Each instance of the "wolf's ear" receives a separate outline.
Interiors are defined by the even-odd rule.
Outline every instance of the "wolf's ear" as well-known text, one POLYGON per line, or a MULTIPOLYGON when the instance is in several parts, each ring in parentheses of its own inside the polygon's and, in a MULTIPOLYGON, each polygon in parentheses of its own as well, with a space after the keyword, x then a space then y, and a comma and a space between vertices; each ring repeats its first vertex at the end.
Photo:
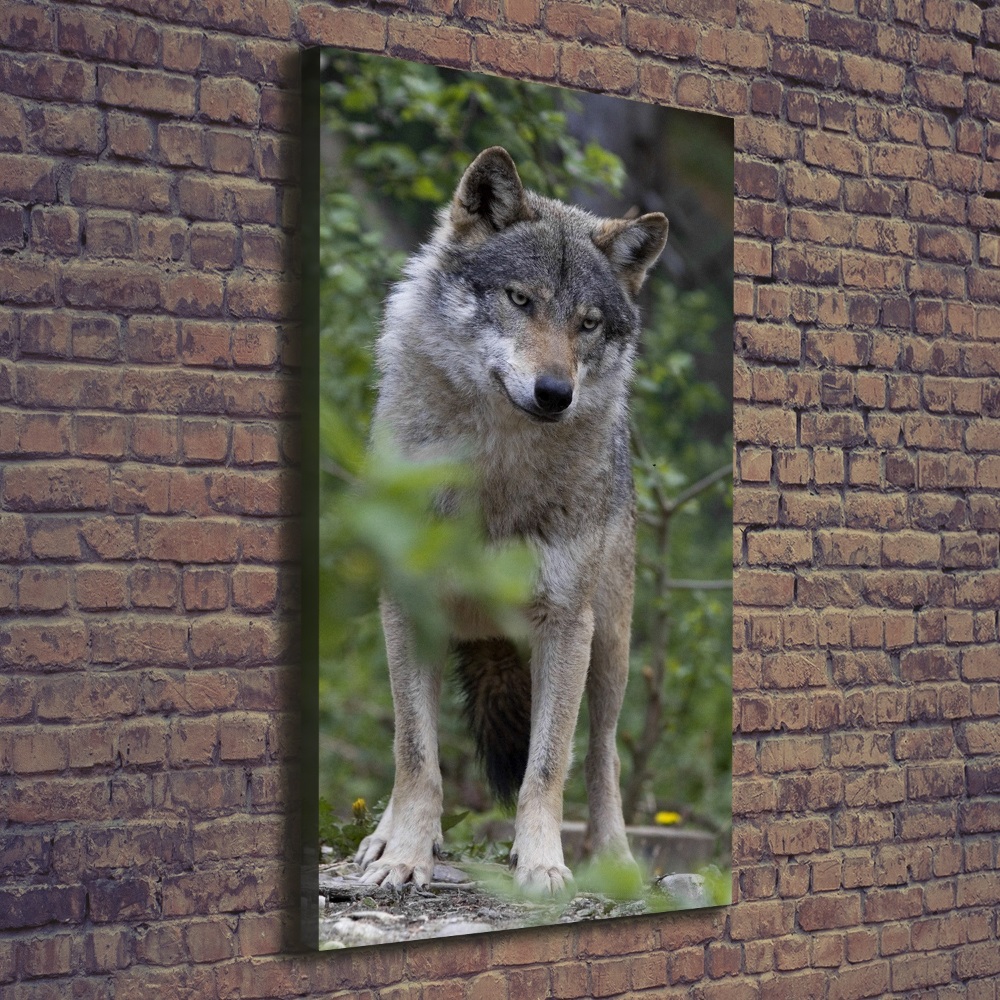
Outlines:
POLYGON ((452 204, 450 217, 457 234, 462 237, 483 238, 492 232, 502 230, 516 221, 533 217, 525 198, 524 190, 513 160, 504 148, 495 145, 481 152, 465 171, 457 188, 452 204))
POLYGON ((659 257, 666 243, 668 230, 668 219, 661 213, 649 213, 632 220, 608 220, 602 223, 593 236, 593 242, 608 258, 629 293, 634 297, 642 286, 647 272, 659 257))

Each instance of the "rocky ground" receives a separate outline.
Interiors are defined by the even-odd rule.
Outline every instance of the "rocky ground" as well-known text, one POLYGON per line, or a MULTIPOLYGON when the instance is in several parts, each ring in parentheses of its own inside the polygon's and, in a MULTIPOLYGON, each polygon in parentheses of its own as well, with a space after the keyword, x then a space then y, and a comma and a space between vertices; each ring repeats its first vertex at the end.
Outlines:
POLYGON ((436 864, 433 883, 423 889, 411 885, 397 890, 361 884, 357 867, 351 861, 321 865, 319 882, 320 902, 319 947, 333 949, 478 933, 488 931, 634 915, 657 910, 688 908, 710 905, 700 875, 674 875, 656 881, 643 899, 618 901, 594 892, 580 892, 571 898, 545 902, 530 902, 504 890, 511 882, 505 866, 478 863, 470 868, 444 864, 436 864))

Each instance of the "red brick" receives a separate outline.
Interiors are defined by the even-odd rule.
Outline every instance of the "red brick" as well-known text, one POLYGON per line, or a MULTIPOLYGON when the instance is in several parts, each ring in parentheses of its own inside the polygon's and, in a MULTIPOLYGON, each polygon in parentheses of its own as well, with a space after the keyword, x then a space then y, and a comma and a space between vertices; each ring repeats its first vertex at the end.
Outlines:
POLYGON ((135 255, 135 235, 132 215, 120 212, 89 212, 86 221, 86 237, 88 253, 100 257, 114 257, 129 258, 135 255))
POLYGON ((540 10, 539 0, 503 0, 503 8, 506 19, 511 22, 522 25, 535 25, 539 22, 540 10))
POLYGON ((264 277, 246 278, 233 277, 227 282, 226 295, 228 307, 232 314, 242 318, 281 319, 289 316, 290 308, 291 289, 288 280, 264 277))
POLYGON ((695 55, 699 35, 697 30, 690 24, 644 13, 640 11, 627 9, 625 16, 625 32, 629 47, 641 51, 652 52, 663 56, 686 57, 695 55))
POLYGON ((773 71, 779 75, 801 81, 829 86, 835 83, 839 75, 838 59, 834 53, 825 49, 783 41, 776 41, 773 47, 771 64, 773 71))
POLYGON ((177 571, 169 567, 153 566, 141 566, 133 569, 130 573, 129 579, 132 603, 136 607, 147 607, 170 608, 176 606, 179 592, 179 580, 177 571))
POLYGON ((551 0, 545 5, 544 16, 544 25, 553 35, 581 42, 604 42, 616 40, 621 35, 622 15, 620 10, 614 7, 594 6, 562 0, 551 0))
POLYGON ((17 451, 20 455, 33 457, 66 455, 69 451, 70 422, 68 417, 55 413, 27 413, 20 415, 16 422, 17 436, 17 451))
POLYGON ((124 608, 128 606, 128 589, 125 569, 95 566, 77 569, 76 574, 76 597, 78 606, 85 610, 104 610, 124 608))
POLYGON ((254 150, 253 143, 249 136, 237 133, 211 130, 206 134, 209 163, 213 170, 224 173, 243 174, 249 172, 254 161, 254 150))
POLYGON ((765 656, 762 673, 762 683, 767 687, 776 687, 790 689, 799 689, 811 686, 825 686, 827 682, 826 658, 823 653, 787 652, 765 656))
POLYGON ((243 230, 243 243, 242 254, 244 267, 267 271, 281 271, 286 269, 290 263, 289 244, 278 229, 246 226, 243 230))
POLYGON ((195 175, 184 175, 178 185, 178 196, 181 212, 194 219, 210 219, 246 222, 274 223, 278 219, 274 188, 251 180, 227 178, 203 177, 195 175), (228 207, 231 199, 233 208, 228 207))
POLYGON ((704 949, 700 947, 673 949, 668 956, 668 976, 670 984, 698 982, 704 975, 705 967, 704 949))
POLYGON ((39 728, 20 727, 9 730, 8 736, 11 740, 9 755, 9 766, 15 773, 24 775, 59 772, 64 770, 68 763, 67 741, 65 734, 59 732, 57 727, 50 726, 39 728))
POLYGON ((956 949, 957 961, 956 970, 958 975, 963 979, 975 977, 990 977, 995 979, 1000 972, 1000 954, 990 942, 986 942, 979 944, 963 944, 961 948, 956 949))
POLYGON ((139 542, 142 555, 155 560, 198 563, 231 562, 235 560, 237 552, 237 522, 227 520, 145 519, 140 523, 139 542))
POLYGON ((61 153, 77 153, 95 155, 100 152, 103 145, 100 113, 95 109, 74 108, 71 112, 60 108, 46 108, 41 111, 42 119, 39 130, 40 147, 46 152, 61 153))
POLYGON ((706 62, 720 64, 730 68, 751 69, 763 69, 768 63, 768 46, 765 38, 756 32, 711 28, 702 33, 700 46, 702 59, 706 62))
POLYGON ((235 463, 239 465, 273 464, 280 459, 280 448, 278 435, 275 429, 265 424, 235 424, 233 432, 233 458, 235 463))
POLYGON ((797 327, 790 325, 781 325, 762 323, 741 323, 736 324, 735 332, 737 346, 745 357, 774 361, 798 361, 801 355, 801 334, 797 327))
POLYGON ((274 569, 265 567, 238 567, 233 571, 232 582, 233 602, 235 606, 247 611, 258 612, 273 610, 278 596, 278 575, 274 569))
POLYGON ((161 293, 163 306, 168 312, 181 316, 214 316, 222 314, 225 290, 224 280, 221 276, 212 274, 200 274, 181 273, 165 277, 161 293))
POLYGON ((33 51, 53 50, 54 30, 54 22, 51 13, 30 4, 13 2, 6 5, 0 15, 0 34, 11 48, 33 51))
POLYGON ((267 714, 239 712, 221 715, 219 723, 220 745, 220 761, 261 761, 265 753, 267 731, 269 719, 267 714))
POLYGON ((162 219, 151 216, 140 216, 137 221, 136 230, 136 239, 139 258, 147 261, 173 262, 181 259, 184 254, 187 228, 185 223, 178 219, 162 219))
POLYGON ((859 1000, 859 998, 877 996, 886 992, 889 987, 889 963, 885 961, 867 963, 853 967, 839 969, 830 981, 830 1000, 859 1000))
POLYGON ((102 58, 116 61, 149 65, 155 64, 159 51, 159 36, 152 26, 144 23, 119 19, 92 11, 78 11, 61 11, 59 17, 59 45, 62 50, 79 55, 102 58))
POLYGON ((61 58, 48 53, 37 55, 14 56, 3 53, 0 57, 0 91, 9 94, 29 97, 34 100, 52 100, 85 104, 93 102, 96 95, 96 69, 81 61, 61 58))
POLYGON ((835 928, 856 926, 861 920, 861 897, 857 894, 826 893, 804 899, 798 905, 797 912, 799 925, 804 931, 811 932, 835 928))
POLYGON ((772 454, 770 449, 760 449, 744 448, 740 455, 740 478, 742 482, 769 482, 771 478, 772 466, 772 454))
MULTIPOLYGON (((638 77, 638 64, 632 56, 626 53, 610 50, 600 62, 594 60, 592 50, 575 43, 564 43, 561 49, 560 62, 560 77, 566 84, 584 89, 600 91, 611 94, 628 92, 634 87, 638 77)), ((678 100, 685 103, 681 97, 681 82, 678 86, 678 100)))
POLYGON ((276 642, 274 632, 264 620, 251 620, 233 615, 217 615, 196 619, 191 625, 191 652, 195 663, 206 664, 245 663, 256 663, 265 662, 273 655, 276 642))
POLYGON ((374 11, 336 9, 324 4, 308 3, 302 6, 298 15, 306 34, 306 40, 312 44, 349 44, 350 48, 380 52, 386 47, 386 20, 374 11))
POLYGON ((187 570, 183 576, 182 590, 185 608, 190 611, 222 610, 228 605, 229 580, 226 571, 211 569, 187 570))
POLYGON ((917 91, 925 103, 933 107, 941 107, 953 109, 963 109, 965 102, 965 92, 964 83, 961 75, 948 74, 917 69, 915 73, 915 82, 917 91))
POLYGON ((794 907, 791 903, 775 900, 759 902, 744 902, 733 908, 730 923, 730 936, 733 941, 757 940, 789 933, 792 929, 794 922, 794 907))
POLYGON ((906 76, 904 67, 893 63, 853 54, 844 54, 842 61, 842 80, 847 89, 888 98, 898 97, 902 92, 906 76))
POLYGON ((514 36, 501 39, 486 35, 479 35, 475 37, 476 54, 479 62, 484 66, 501 72, 521 75, 537 79, 550 80, 555 77, 558 67, 558 48, 556 44, 528 36, 514 36))
POLYGON ((190 462, 220 462, 224 460, 229 451, 229 425, 226 421, 207 419, 193 419, 181 421, 182 450, 185 459, 190 462))
POLYGON ((286 90, 266 86, 261 89, 260 109, 261 125, 285 132, 293 131, 299 127, 300 115, 300 101, 296 95, 286 90))
POLYGON ((233 336, 233 364, 240 367, 249 367, 270 368, 278 362, 279 356, 281 332, 279 328, 265 324, 241 324, 233 336))
POLYGON ((162 43, 162 56, 164 69, 191 73, 200 67, 202 59, 203 37, 200 32, 188 31, 172 27, 169 31, 164 32, 162 43))
POLYGON ((248 81, 235 78, 204 78, 201 83, 198 101, 199 111, 214 121, 239 124, 254 125, 259 122, 259 95, 257 89, 248 81))
POLYGON ((712 98, 712 78, 702 73, 687 72, 679 75, 677 82, 676 95, 677 102, 683 106, 694 108, 703 108, 711 104, 712 98))
POLYGON ((183 626, 169 623, 161 618, 152 623, 134 617, 116 618, 96 622, 91 630, 92 657, 97 663, 168 664, 178 665, 186 662, 187 654, 186 649, 187 631, 183 626))
POLYGON ((88 886, 88 899, 90 918, 99 923, 111 923, 132 920, 150 919, 158 916, 157 892, 152 880, 132 877, 119 880, 96 880, 88 886))
POLYGON ((750 161, 740 158, 735 165, 735 190, 737 195, 743 197, 753 197, 774 200, 779 190, 780 176, 778 168, 772 164, 750 161))
POLYGON ((82 886, 65 887, 53 886, 7 887, 0 889, 0 926, 4 929, 22 929, 43 926, 52 922, 67 923, 80 923, 86 906, 86 889, 82 886))
POLYGON ((195 111, 197 83, 188 77, 154 70, 125 70, 101 64, 98 68, 98 89, 99 99, 102 103, 146 111, 185 117, 193 115, 195 111))
POLYGON ((110 498, 109 487, 109 470, 99 462, 70 461, 58 463, 27 463, 8 468, 4 477, 3 498, 10 509, 51 510, 68 510, 99 509, 107 506, 110 498))
POLYGON ((131 423, 131 437, 130 450, 132 457, 143 460, 175 461, 179 455, 177 418, 169 417, 135 416, 131 423))
POLYGON ((439 64, 467 67, 470 61, 471 37, 466 31, 449 26, 429 25, 393 18, 388 22, 388 48, 392 55, 402 58, 414 58, 429 59, 439 64))
POLYGON ((201 126, 181 124, 165 123, 158 126, 157 131, 160 159, 169 166, 188 166, 203 167, 207 164, 206 141, 206 132, 201 126))
POLYGON ((810 16, 808 24, 808 41, 836 49, 844 49, 863 52, 869 51, 874 44, 875 32, 874 25, 863 20, 816 11, 810 16))

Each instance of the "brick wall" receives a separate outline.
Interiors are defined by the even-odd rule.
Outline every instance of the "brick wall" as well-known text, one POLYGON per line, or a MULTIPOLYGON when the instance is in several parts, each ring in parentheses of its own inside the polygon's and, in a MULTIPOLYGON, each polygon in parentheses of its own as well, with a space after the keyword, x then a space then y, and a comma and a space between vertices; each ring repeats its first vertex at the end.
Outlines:
POLYGON ((323 996, 339 990, 401 1000, 645 995, 714 998, 918 996, 997 1000, 1000 971, 1000 555, 1000 10, 987 0, 644 0, 628 5, 540 0, 431 0, 381 3, 0 0, 0 947, 0 992, 15 999, 169 997, 209 998, 323 996), (296 890, 294 756, 296 682, 289 610, 294 603, 295 287, 288 265, 296 219, 294 146, 299 48, 332 43, 644 98, 736 117, 736 538, 734 906, 713 912, 334 955, 291 955, 296 890))

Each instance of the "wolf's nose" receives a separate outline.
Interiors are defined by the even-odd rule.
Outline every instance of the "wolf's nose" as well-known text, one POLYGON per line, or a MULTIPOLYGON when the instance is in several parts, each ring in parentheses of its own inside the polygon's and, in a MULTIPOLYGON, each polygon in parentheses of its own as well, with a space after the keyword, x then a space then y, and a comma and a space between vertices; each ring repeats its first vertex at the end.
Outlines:
POLYGON ((573 387, 571 382, 550 376, 543 375, 536 378, 534 393, 536 403, 544 413, 551 415, 564 411, 572 402, 573 394, 573 387))

